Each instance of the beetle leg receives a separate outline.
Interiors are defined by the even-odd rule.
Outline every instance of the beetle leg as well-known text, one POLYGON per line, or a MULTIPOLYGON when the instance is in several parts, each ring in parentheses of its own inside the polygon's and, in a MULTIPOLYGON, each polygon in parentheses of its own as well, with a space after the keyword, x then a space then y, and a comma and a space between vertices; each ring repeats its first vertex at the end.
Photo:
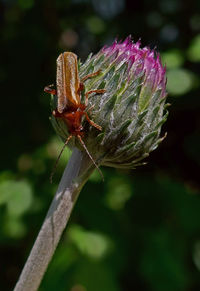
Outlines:
POLYGON ((78 92, 77 91, 78 95, 80 92, 84 90, 84 85, 81 81, 79 85, 78 92))
POLYGON ((49 85, 44 88, 44 92, 54 95, 57 95, 57 90, 52 88, 54 85, 55 84, 50 84, 52 85, 49 85))
POLYGON ((85 103, 86 107, 88 103, 88 96, 93 93, 102 94, 106 92, 106 90, 104 89, 99 89, 95 90, 91 90, 85 93, 85 103))
POLYGON ((83 82, 89 78, 95 77, 96 76, 100 74, 101 70, 98 70, 98 71, 87 75, 81 79, 81 82, 83 82))
POLYGON ((102 129, 102 127, 95 123, 91 120, 86 112, 83 112, 83 113, 85 116, 88 122, 94 127, 101 131, 102 129))

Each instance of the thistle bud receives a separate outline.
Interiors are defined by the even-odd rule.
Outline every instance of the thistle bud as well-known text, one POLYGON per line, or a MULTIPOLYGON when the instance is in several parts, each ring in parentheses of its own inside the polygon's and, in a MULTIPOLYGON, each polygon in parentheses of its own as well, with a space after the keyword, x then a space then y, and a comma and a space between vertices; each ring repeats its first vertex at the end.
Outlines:
MULTIPOLYGON (((140 48, 140 41, 133 43, 129 36, 125 41, 121 42, 116 41, 110 46, 103 47, 97 54, 89 56, 85 62, 79 64, 79 73, 80 79, 89 74, 100 71, 100 73, 92 78, 88 78, 84 83, 85 88, 82 94, 82 99, 84 104, 85 93, 91 90, 102 89, 107 91, 102 94, 96 94, 95 92, 89 96, 88 103, 86 110, 91 120, 102 127, 102 131, 100 131, 88 123, 85 118, 82 122, 84 135, 83 140, 90 154, 94 157, 97 164, 121 168, 134 168, 156 148, 163 138, 160 138, 161 125, 166 121, 167 115, 165 102, 166 100, 166 70, 161 63, 159 54, 148 48, 149 47, 140 48)), ((52 117, 53 124, 57 132, 61 137, 65 141, 69 134, 66 124, 58 118, 52 117)), ((70 147, 77 147, 81 150, 84 150, 78 139, 74 136, 69 143, 70 147)), ((54 98, 54 109, 57 105, 57 101, 54 98)))

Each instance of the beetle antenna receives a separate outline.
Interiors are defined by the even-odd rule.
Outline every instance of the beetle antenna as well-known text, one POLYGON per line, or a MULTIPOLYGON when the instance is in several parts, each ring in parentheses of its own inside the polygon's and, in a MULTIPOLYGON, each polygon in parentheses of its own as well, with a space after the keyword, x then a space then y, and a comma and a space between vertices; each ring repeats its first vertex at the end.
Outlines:
POLYGON ((92 161, 95 166, 99 172, 101 176, 103 181, 104 181, 104 177, 102 173, 102 172, 98 166, 89 152, 87 148, 80 135, 77 135, 77 137, 78 137, 81 144, 87 153, 89 157, 92 161))
POLYGON ((58 165, 58 163, 63 152, 66 146, 72 137, 72 135, 70 135, 65 142, 59 154, 59 156, 58 156, 53 168, 50 176, 50 183, 52 183, 54 174, 55 174, 56 169, 58 165))

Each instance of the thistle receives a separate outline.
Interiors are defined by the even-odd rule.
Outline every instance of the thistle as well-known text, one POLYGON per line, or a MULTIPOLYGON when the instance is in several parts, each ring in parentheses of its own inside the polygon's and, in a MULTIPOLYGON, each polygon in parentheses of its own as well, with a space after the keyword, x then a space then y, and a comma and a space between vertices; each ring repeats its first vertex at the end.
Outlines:
MULTIPOLYGON (((125 41, 121 42, 116 41, 110 46, 103 47, 97 54, 89 56, 85 63, 79 63, 79 73, 80 79, 87 75, 100 71, 98 75, 93 78, 88 78, 84 83, 85 89, 82 93, 82 100, 84 100, 85 92, 96 89, 98 90, 105 89, 105 94, 91 94, 89 98, 89 103, 86 110, 94 122, 102 127, 101 132, 92 126, 85 119, 83 122, 84 142, 90 154, 94 157, 97 164, 119 168, 134 168, 155 149, 164 137, 159 138, 162 124, 166 121, 167 115, 165 102, 166 98, 166 70, 161 63, 159 54, 147 47, 140 48, 140 41, 133 43, 130 36, 125 41)), ((53 126, 64 141, 70 136, 65 122, 59 118, 52 117, 53 126)), ((78 139, 74 137, 69 143, 70 148, 76 147, 83 151, 84 150, 78 139)), ((54 95, 54 110, 57 106, 57 97, 54 95)))
POLYGON ((65 228, 73 208, 80 192, 96 165, 103 165, 121 168, 132 168, 136 166, 156 148, 163 138, 159 138, 162 125, 167 117, 167 113, 163 113, 165 109, 166 91, 166 82, 165 69, 162 65, 158 54, 146 47, 140 49, 140 41, 134 44, 129 36, 124 42, 114 42, 110 47, 104 47, 95 55, 90 55, 84 64, 79 63, 79 70, 77 70, 76 55, 66 54, 59 57, 57 80, 57 91, 49 86, 45 90, 52 94, 52 103, 53 109, 52 122, 57 132, 64 142, 69 142, 69 146, 73 149, 72 155, 64 172, 57 191, 34 245, 25 265, 14 291, 28 290, 33 291, 37 290, 60 239, 62 233, 65 228), (79 78, 84 80, 84 90, 79 78), (66 64, 71 65, 66 71, 66 64), (88 105, 86 98, 89 93, 88 105), (66 61, 69 55, 71 60, 66 61), (66 75, 72 79, 67 80, 66 75), (66 96, 66 92, 71 93, 66 96))

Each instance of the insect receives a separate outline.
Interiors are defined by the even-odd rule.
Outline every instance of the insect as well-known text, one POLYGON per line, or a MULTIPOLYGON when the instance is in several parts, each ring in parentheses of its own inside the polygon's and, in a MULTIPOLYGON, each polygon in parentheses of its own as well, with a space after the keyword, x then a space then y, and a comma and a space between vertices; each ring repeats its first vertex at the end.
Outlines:
POLYGON ((93 93, 102 94, 107 90, 101 89, 91 90, 85 93, 85 98, 84 103, 81 103, 81 93, 84 89, 84 84, 83 82, 90 78, 97 76, 101 72, 99 71, 95 72, 87 75, 80 80, 78 70, 77 57, 74 53, 70 52, 65 52, 60 54, 57 60, 57 70, 56 89, 51 88, 53 85, 46 86, 44 89, 45 92, 55 95, 57 95, 58 101, 57 109, 52 112, 53 116, 56 118, 61 118, 66 124, 68 131, 70 135, 66 140, 62 149, 58 157, 52 173, 50 179, 51 181, 58 162, 60 158, 65 147, 70 140, 73 136, 77 137, 90 158, 99 171, 100 171, 94 160, 88 150, 82 138, 84 137, 84 129, 82 124, 84 116, 88 123, 100 131, 102 130, 101 126, 93 122, 89 117, 86 111, 89 95, 93 93))

